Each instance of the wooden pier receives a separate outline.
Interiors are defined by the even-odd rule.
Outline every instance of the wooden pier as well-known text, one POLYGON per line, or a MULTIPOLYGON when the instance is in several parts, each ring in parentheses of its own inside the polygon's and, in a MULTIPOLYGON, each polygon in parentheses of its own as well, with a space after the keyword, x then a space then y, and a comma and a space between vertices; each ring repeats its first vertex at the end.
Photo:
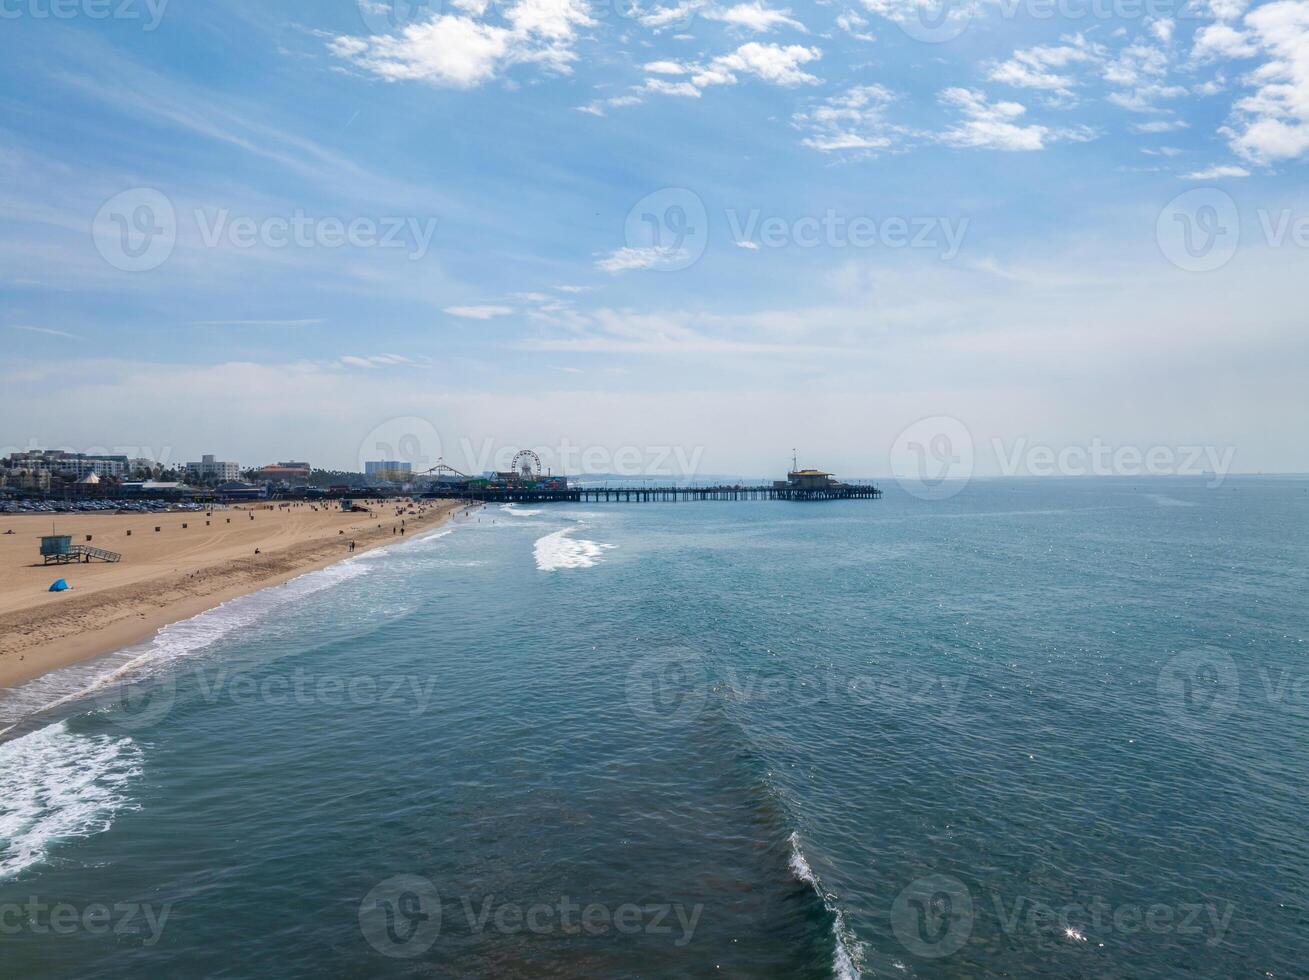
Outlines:
POLYGON ((578 486, 561 489, 541 489, 521 487, 467 487, 433 488, 419 495, 429 499, 460 499, 487 502, 516 503, 581 502, 597 503, 772 500, 807 501, 880 498, 883 492, 874 484, 842 484, 823 488, 800 488, 792 486, 728 486, 592 487, 578 486))

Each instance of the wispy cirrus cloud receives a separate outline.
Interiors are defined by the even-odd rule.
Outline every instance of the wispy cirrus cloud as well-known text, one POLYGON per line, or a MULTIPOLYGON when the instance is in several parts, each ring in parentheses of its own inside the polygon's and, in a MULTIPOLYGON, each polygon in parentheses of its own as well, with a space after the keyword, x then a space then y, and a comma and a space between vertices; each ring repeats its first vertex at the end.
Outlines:
POLYGON ((1235 165, 1216 165, 1184 174, 1182 179, 1200 181, 1227 178, 1242 178, 1251 176, 1250 171, 1243 167, 1235 165))
POLYGON ((10 329, 20 331, 73 340, 83 340, 84 338, 78 335, 72 333, 57 329, 33 325, 21 324, 10 325, 10 329))
POLYGON ((443 312, 461 318, 479 320, 487 320, 500 316, 508 315, 514 312, 513 308, 508 306, 492 304, 455 306, 444 308, 443 312))
POLYGON ((653 269, 670 266, 679 262, 686 256, 685 250, 658 246, 630 247, 624 246, 598 259, 595 264, 597 268, 609 273, 653 269))

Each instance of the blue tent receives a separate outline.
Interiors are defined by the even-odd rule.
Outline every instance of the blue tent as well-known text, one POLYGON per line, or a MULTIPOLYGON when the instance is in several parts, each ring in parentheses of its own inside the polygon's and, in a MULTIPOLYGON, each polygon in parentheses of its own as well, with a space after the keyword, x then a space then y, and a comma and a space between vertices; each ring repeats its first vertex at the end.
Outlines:
POLYGON ((71 590, 72 587, 67 583, 65 579, 60 578, 51 585, 48 591, 53 592, 59 592, 71 590))

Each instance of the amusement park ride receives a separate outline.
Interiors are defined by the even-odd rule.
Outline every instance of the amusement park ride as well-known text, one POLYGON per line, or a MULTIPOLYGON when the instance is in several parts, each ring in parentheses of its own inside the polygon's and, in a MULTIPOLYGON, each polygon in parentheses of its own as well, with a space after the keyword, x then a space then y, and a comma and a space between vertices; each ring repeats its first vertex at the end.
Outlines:
POLYGON ((568 486, 567 477, 554 477, 548 474, 543 475, 543 465, 538 453, 524 448, 514 454, 508 471, 497 471, 492 476, 474 477, 461 472, 439 460, 435 466, 419 475, 431 477, 443 488, 459 488, 480 491, 566 490, 568 486))

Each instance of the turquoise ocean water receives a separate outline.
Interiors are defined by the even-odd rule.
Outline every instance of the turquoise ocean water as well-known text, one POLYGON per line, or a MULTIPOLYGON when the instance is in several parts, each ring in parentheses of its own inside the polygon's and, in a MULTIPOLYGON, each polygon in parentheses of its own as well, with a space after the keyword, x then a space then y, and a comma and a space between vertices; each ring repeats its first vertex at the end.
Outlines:
POLYGON ((0 977, 134 977, 1297 977, 1309 960, 1309 481, 1266 479, 978 481, 950 500, 923 502, 890 487, 883 501, 694 503, 487 508, 434 534, 345 562, 167 628, 147 644, 0 696, 0 877, 0 977))

